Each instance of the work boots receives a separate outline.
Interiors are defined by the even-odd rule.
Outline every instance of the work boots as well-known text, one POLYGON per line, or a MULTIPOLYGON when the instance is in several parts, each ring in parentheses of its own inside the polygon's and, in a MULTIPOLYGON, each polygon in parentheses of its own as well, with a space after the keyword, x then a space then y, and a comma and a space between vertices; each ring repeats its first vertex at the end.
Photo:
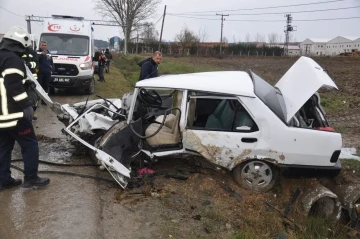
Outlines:
POLYGON ((21 185, 22 181, 21 179, 15 179, 11 178, 8 182, 2 183, 0 185, 0 191, 7 189, 10 189, 17 186, 21 185))
POLYGON ((43 178, 37 177, 37 179, 29 180, 28 181, 24 181, 24 183, 22 187, 25 188, 29 188, 42 187, 48 185, 50 183, 50 179, 48 178, 43 178))

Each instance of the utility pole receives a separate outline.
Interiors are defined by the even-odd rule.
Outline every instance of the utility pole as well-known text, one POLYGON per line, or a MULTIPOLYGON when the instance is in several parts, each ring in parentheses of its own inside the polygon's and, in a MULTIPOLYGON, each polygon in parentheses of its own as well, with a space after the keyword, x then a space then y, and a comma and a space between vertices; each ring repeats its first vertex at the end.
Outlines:
POLYGON ((296 31, 296 27, 295 27, 291 25, 292 21, 292 17, 291 14, 286 14, 285 16, 287 20, 286 19, 287 26, 286 24, 284 32, 285 34, 285 38, 284 55, 288 56, 288 50, 290 34, 292 31, 296 31))
POLYGON ((159 52, 161 49, 162 36, 163 32, 164 22, 166 14, 166 7, 167 7, 165 4, 163 17, 161 30, 159 43, 158 50, 159 52))
POLYGON ((221 31, 220 46, 220 57, 222 57, 222 49, 223 33, 223 25, 224 27, 223 21, 225 20, 224 16, 229 16, 229 14, 217 14, 215 15, 221 16, 221 31))
POLYGON ((27 30, 30 35, 31 33, 31 24, 30 17, 26 17, 27 26, 27 30))

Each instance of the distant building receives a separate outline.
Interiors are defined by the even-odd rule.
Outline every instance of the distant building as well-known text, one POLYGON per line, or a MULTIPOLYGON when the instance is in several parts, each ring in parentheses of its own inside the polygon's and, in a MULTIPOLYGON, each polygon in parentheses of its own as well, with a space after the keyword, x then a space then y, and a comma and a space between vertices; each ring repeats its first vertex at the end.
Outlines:
POLYGON ((143 38, 142 38, 138 37, 140 38, 134 37, 130 39, 130 42, 133 43, 145 43, 145 39, 143 38))
POLYGON ((288 55, 291 56, 299 56, 301 55, 301 51, 300 46, 295 46, 289 45, 288 48, 288 55))
POLYGON ((345 37, 339 36, 332 39, 326 39, 308 38, 300 43, 301 55, 307 55, 322 56, 324 55, 329 56, 333 56, 338 55, 342 53, 352 52, 360 49, 360 38, 354 37, 345 37))

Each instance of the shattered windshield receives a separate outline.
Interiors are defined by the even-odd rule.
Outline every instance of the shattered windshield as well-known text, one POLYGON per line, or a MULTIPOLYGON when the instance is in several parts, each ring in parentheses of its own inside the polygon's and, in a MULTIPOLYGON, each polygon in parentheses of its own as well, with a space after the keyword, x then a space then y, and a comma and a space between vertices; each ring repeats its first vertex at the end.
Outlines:
POLYGON ((41 37, 41 41, 46 41, 48 46, 49 51, 53 54, 59 55, 78 56, 87 56, 89 53, 89 37, 69 34, 52 33, 50 34, 42 34, 41 37))
POLYGON ((286 108, 284 99, 280 91, 271 85, 259 76, 252 72, 251 71, 251 76, 253 80, 254 84, 255 93, 259 99, 263 101, 282 121, 286 122, 286 108))

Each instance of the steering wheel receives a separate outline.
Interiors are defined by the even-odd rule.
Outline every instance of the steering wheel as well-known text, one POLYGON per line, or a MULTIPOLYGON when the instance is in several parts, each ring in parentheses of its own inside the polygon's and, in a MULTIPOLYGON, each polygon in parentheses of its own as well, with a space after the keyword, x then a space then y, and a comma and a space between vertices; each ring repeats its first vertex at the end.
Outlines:
POLYGON ((146 89, 141 88, 139 94, 139 98, 142 103, 149 107, 154 108, 160 108, 162 105, 162 99, 160 95, 154 90, 152 90, 152 93, 154 94, 149 93, 146 89))

